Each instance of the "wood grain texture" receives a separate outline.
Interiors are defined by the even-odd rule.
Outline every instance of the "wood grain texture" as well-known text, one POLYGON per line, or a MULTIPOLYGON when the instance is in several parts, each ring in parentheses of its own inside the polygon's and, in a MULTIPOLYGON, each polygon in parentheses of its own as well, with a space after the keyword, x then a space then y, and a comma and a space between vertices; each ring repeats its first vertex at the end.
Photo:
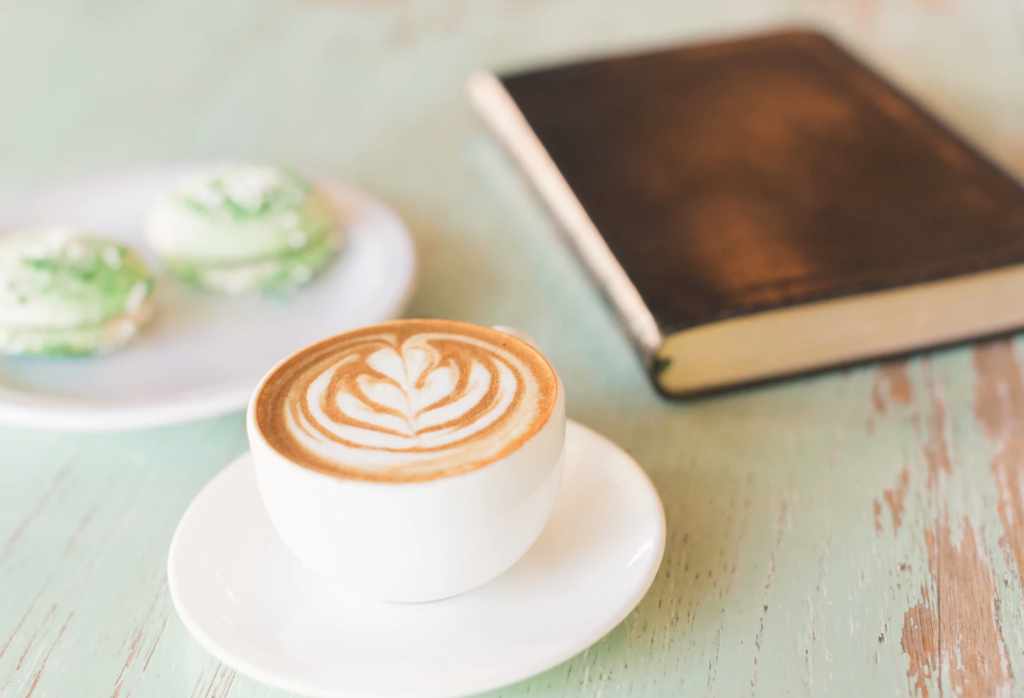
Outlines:
MULTIPOLYGON (((830 28, 1019 175, 1024 175, 1024 50, 1015 20, 1022 2, 884 0, 870 5, 834 0, 759 2, 634 2, 628 12, 609 0, 397 0, 377 3, 298 0, 182 0, 50 0, 34 3, 0 0, 0 107, 0 189, 5 200, 52 181, 159 161, 232 158, 296 162, 351 180, 388 200, 409 221, 421 253, 421 284, 409 314, 516 325, 536 336, 566 383, 569 415, 619 442, 647 469, 664 499, 669 527, 665 562, 649 594, 624 622, 590 650, 530 681, 495 692, 494 696, 985 696, 1024 693, 1024 376, 1020 341, 997 341, 685 403, 666 403, 655 395, 613 319, 500 149, 479 131, 463 95, 463 79, 475 67, 512 68, 800 19, 830 28)), ((221 665, 191 640, 170 606, 164 568, 171 532, 189 501, 214 474, 247 447, 240 414, 203 422, 128 434, 74 435, 0 429, 0 697, 257 697, 282 695, 221 665)))

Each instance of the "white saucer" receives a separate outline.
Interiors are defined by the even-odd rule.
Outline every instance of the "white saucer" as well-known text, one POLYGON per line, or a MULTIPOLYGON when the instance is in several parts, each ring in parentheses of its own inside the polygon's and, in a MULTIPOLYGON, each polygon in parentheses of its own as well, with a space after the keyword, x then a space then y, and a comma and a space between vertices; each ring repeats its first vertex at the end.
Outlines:
MULTIPOLYGON (((0 422, 21 426, 81 430, 129 429, 194 420, 243 408, 260 378, 281 358, 325 336, 399 316, 410 296, 415 276, 415 250, 407 229, 396 214, 365 193, 339 182, 321 181, 341 209, 350 234, 347 250, 317 279, 288 302, 251 298, 232 298, 197 292, 160 273, 157 282, 155 319, 135 344, 108 356, 79 359, 0 359, 0 422)), ((82 226, 132 245, 159 272, 160 266, 143 240, 143 224, 152 202, 183 176, 210 165, 189 165, 144 170, 47 190, 0 212, 0 235, 31 226, 58 224, 82 226)))
POLYGON ((275 533, 261 503, 249 455, 242 456, 213 479, 188 507, 172 540, 168 562, 168 579, 172 600, 184 624, 199 643, 225 664, 271 686, 319 698, 383 697, 436 698, 477 693, 525 679, 565 661, 600 639, 626 617, 649 588, 660 565, 665 543, 665 520, 660 498, 643 470, 623 450, 589 429, 571 421, 567 428, 567 458, 562 489, 551 519, 535 546, 510 570, 484 587, 444 601, 406 605, 369 601, 343 593, 313 577, 288 551, 275 533))

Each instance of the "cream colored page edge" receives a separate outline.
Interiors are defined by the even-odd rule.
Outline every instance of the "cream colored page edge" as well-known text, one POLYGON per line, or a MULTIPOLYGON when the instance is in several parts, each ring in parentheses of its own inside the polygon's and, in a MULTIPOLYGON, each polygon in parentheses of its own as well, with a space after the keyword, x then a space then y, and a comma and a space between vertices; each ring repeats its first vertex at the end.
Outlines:
POLYGON ((859 361, 1004 332, 1024 326, 1024 264, 1006 268, 896 289, 760 313, 751 316, 722 321, 669 335, 657 355, 668 364, 656 378, 661 389, 671 394, 702 391, 859 361))

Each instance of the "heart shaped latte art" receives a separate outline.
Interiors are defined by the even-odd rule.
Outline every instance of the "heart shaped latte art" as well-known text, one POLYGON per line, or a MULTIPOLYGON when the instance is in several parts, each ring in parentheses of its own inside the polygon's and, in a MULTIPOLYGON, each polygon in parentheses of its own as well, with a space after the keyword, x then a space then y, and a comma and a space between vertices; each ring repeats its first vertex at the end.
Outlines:
POLYGON ((261 390, 258 412, 261 428, 278 451, 303 464, 351 477, 388 480, 418 480, 470 470, 513 451, 537 431, 551 414, 558 388, 553 370, 534 349, 500 332, 446 321, 418 321, 423 324, 398 323, 390 328, 346 335, 312 347, 278 369, 261 390))

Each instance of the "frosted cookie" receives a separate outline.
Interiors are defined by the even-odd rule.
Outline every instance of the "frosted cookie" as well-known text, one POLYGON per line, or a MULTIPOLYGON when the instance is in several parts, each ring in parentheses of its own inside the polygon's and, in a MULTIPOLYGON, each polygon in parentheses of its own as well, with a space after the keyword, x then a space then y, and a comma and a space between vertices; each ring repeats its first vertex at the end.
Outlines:
POLYGON ((148 221, 147 238, 172 273, 195 286, 234 295, 253 291, 268 294, 286 293, 306 284, 334 258, 343 242, 335 210, 328 198, 307 180, 292 170, 269 166, 233 165, 184 180, 155 206, 148 221))
POLYGON ((124 245, 64 228, 47 228, 21 232, 0 238, 0 353, 19 356, 80 356, 109 352, 129 342, 152 315, 153 277, 143 260, 124 245))

